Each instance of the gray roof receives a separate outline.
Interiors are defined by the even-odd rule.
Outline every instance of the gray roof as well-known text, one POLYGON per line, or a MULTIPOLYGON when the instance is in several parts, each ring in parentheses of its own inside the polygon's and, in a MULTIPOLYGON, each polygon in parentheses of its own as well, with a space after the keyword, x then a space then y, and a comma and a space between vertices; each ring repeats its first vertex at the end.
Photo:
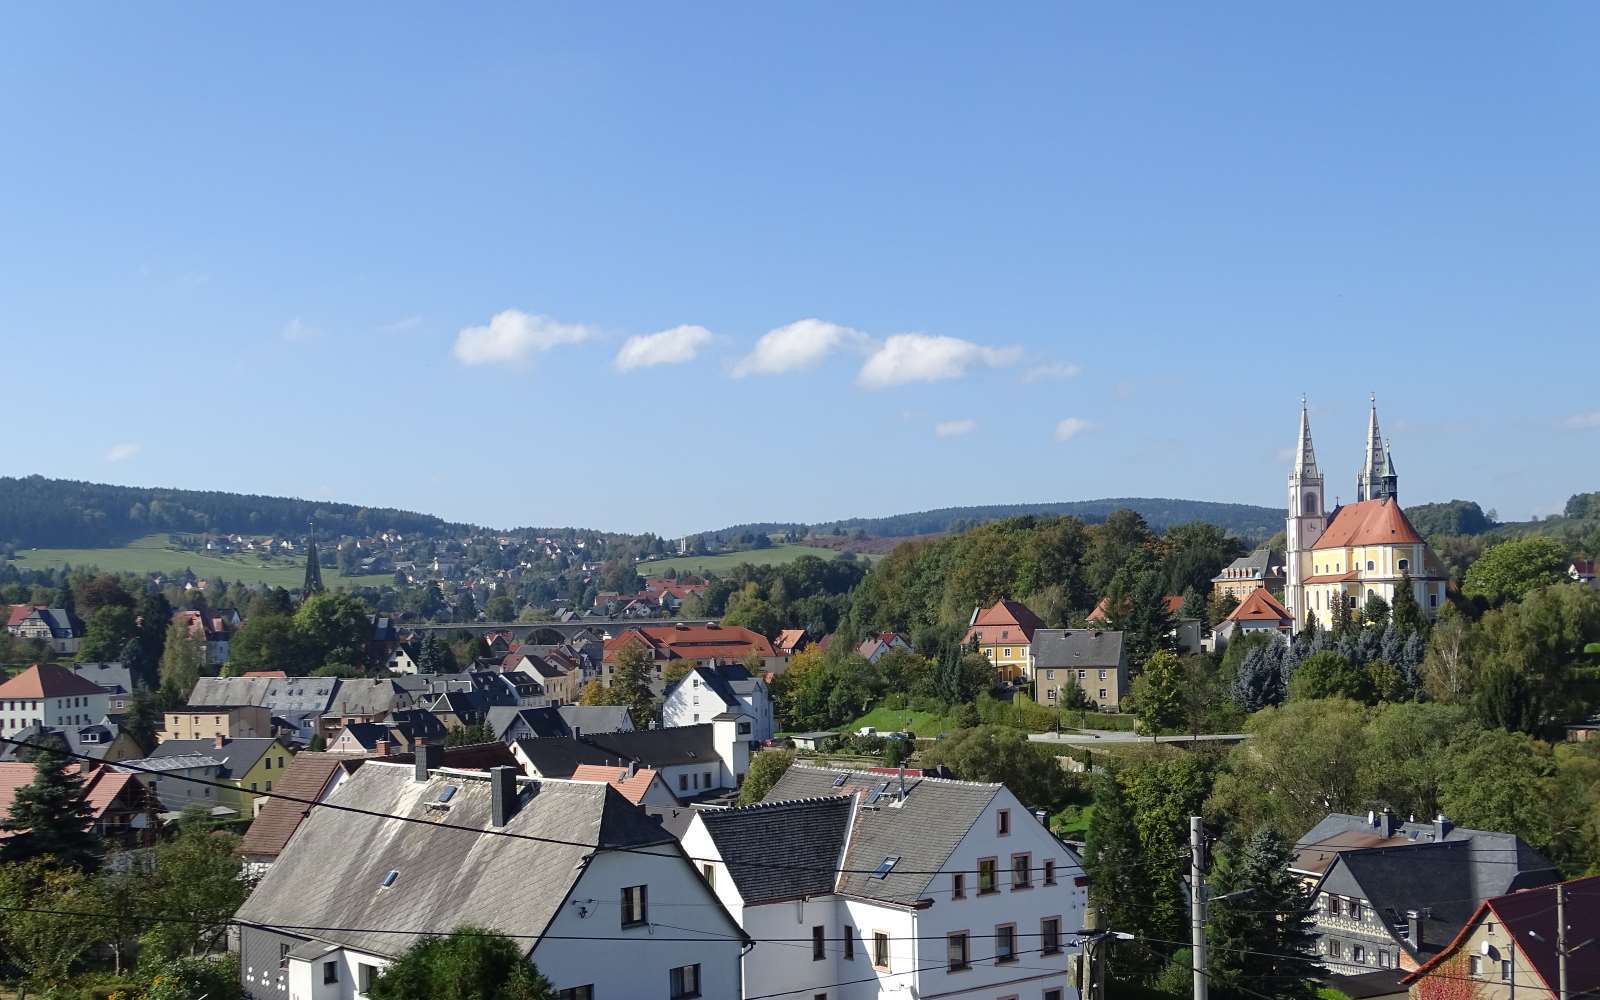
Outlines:
POLYGON ((224 768, 224 761, 215 757, 195 752, 165 755, 117 762, 117 766, 125 766, 129 769, 137 769, 145 771, 172 771, 211 767, 224 768))
POLYGON ((669 698, 680 685, 690 682, 692 678, 698 678, 705 689, 719 698, 727 707, 739 707, 742 695, 753 695, 758 683, 742 665, 698 666, 664 690, 664 698, 669 698))
POLYGON ((159 759, 185 755, 196 754, 212 758, 221 763, 224 777, 237 778, 248 772, 278 742, 271 738, 226 739, 223 746, 217 748, 215 739, 169 740, 159 743, 148 759, 159 759))
POLYGON ((104 662, 100 663, 79 663, 71 668, 72 672, 81 678, 96 684, 112 694, 130 694, 133 690, 133 681, 130 668, 121 662, 104 662))
POLYGON ((567 737, 571 735, 570 729, 559 713, 553 708, 520 708, 509 706, 496 706, 488 708, 485 723, 498 739, 504 740, 507 732, 519 718, 525 722, 536 737, 567 737))
POLYGON ((1295 853, 1314 852, 1318 845, 1329 844, 1332 851, 1342 846, 1361 847, 1404 847, 1412 844, 1471 841, 1485 857, 1496 857, 1503 861, 1515 860, 1517 865, 1501 864, 1495 866, 1509 873, 1554 869, 1546 858, 1516 835, 1456 826, 1445 821, 1443 838, 1438 836, 1439 826, 1434 822, 1396 822, 1391 839, 1384 840, 1375 824, 1382 822, 1381 815, 1371 817, 1330 813, 1296 842, 1295 853), (1349 839, 1352 834, 1370 834, 1375 838, 1366 842, 1349 839))
POLYGON ((341 683, 326 710, 327 714, 354 716, 359 715, 383 715, 399 707, 395 702, 411 700, 407 691, 389 679, 347 679, 341 683))
POLYGON ((726 810, 704 810, 698 813, 725 864, 743 902, 748 905, 832 894, 835 878, 849 830, 852 798, 830 795, 822 798, 765 803, 726 810), (782 859, 782 865, 772 866, 773 859, 782 859))
POLYGON ((274 678, 260 677, 202 677, 197 682, 188 699, 188 704, 193 707, 228 706, 252 706, 265 707, 280 712, 325 712, 342 682, 337 678, 303 677, 274 678))
POLYGON ((563 705, 556 709, 568 727, 584 733, 603 733, 632 731, 634 726, 627 708, 619 706, 575 706, 563 705))
MULTIPOLYGON (((907 907, 927 895, 933 876, 944 864, 1003 785, 906 776, 907 794, 902 803, 891 805, 886 798, 879 808, 860 808, 842 866, 851 872, 840 877, 838 891, 846 895, 907 907), (878 880, 868 874, 890 856, 898 856, 900 860, 886 877, 878 880)), ((762 801, 769 802, 851 794, 887 783, 895 789, 899 779, 891 775, 820 768, 798 764, 792 765, 762 801)))
POLYGON ((1107 668, 1120 666, 1123 653, 1123 633, 1119 631, 1092 629, 1039 629, 1034 632, 1032 651, 1036 668, 1107 668))
POLYGON ((1230 579, 1244 578, 1251 579, 1266 579, 1284 572, 1285 558, 1282 552, 1268 548, 1259 548, 1245 556, 1240 557, 1231 562, 1218 576, 1213 578, 1213 582, 1220 582, 1230 579), (1230 577, 1229 571, 1235 571, 1235 575, 1230 577))
POLYGON ((686 864, 670 836, 605 783, 518 780, 521 807, 504 828, 491 828, 491 790, 484 772, 440 770, 417 783, 411 766, 369 761, 346 781, 338 794, 339 805, 435 822, 442 811, 434 808, 445 785, 457 786, 444 815, 455 829, 314 808, 238 913, 239 920, 267 925, 313 925, 356 930, 318 930, 317 937, 359 950, 387 956, 397 956, 417 940, 416 936, 369 929, 439 929, 471 924, 522 937, 519 946, 530 950, 555 916, 594 847, 641 847, 660 844, 665 864, 686 864), (533 837, 575 842, 579 846, 480 833, 492 829, 533 837), (393 887, 384 890, 380 885, 389 871, 399 872, 393 887))

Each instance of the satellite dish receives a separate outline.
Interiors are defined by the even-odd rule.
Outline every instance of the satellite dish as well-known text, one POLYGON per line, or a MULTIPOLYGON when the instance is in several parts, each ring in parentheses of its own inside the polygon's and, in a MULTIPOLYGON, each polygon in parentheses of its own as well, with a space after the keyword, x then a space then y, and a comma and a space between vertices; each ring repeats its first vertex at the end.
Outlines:
POLYGON ((1483 956, 1491 956, 1494 952, 1493 944, 1486 940, 1481 943, 1480 951, 1483 956))

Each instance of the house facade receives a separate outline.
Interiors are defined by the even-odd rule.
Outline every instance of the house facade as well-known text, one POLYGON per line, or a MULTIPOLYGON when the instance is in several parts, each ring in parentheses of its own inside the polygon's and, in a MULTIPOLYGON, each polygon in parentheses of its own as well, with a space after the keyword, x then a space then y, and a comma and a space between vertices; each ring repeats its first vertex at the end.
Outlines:
POLYGON ((252 706, 216 707, 173 709, 165 713, 162 740, 202 740, 222 737, 230 739, 253 738, 270 738, 273 734, 272 713, 264 707, 252 706))
POLYGON ((1257 589, 1265 589, 1270 592, 1281 593, 1286 583, 1285 559, 1283 552, 1268 548, 1260 548, 1233 561, 1212 579, 1213 595, 1218 598, 1230 596, 1241 602, 1257 589))
POLYGON ((84 633, 83 623, 68 609, 39 606, 18 605, 12 608, 7 624, 8 632, 15 637, 47 642, 52 650, 58 654, 71 655, 76 653, 84 633))
POLYGON ((248 1000, 358 1000, 384 968, 418 939, 403 931, 477 925, 513 936, 562 998, 735 997, 740 993, 740 957, 746 938, 671 836, 604 783, 524 779, 507 766, 485 772, 438 768, 431 752, 409 765, 369 760, 338 791, 339 802, 378 816, 312 809, 239 911, 241 986, 248 1000), (347 928, 309 933, 294 928, 307 925, 347 928))
POLYGON ((1078 858, 1002 786, 924 778, 830 770, 795 764, 758 806, 695 813, 682 840, 687 853, 700 862, 702 876, 756 943, 744 962, 744 997, 784 995, 860 1000, 885 996, 1078 1000, 1067 973, 1086 905, 1087 883, 1078 858))
POLYGON ((663 726, 687 726, 707 721, 726 712, 742 715, 751 721, 750 740, 757 744, 772 738, 775 730, 771 695, 765 681, 753 676, 741 665, 695 668, 666 689, 662 707, 663 726))
POLYGON ((35 664, 0 684, 0 736, 11 738, 31 725, 62 729, 92 725, 104 719, 108 712, 108 693, 97 685, 56 664, 35 664))
POLYGON ((1052 707, 1069 705, 1068 687, 1075 684, 1100 711, 1116 712, 1129 689, 1130 681, 1123 632, 1100 629, 1038 629, 1031 646, 1028 671, 1033 680, 1036 702, 1052 707))
POLYGON ((1044 622, 1021 602, 1003 598, 988 609, 974 609, 963 644, 977 646, 978 651, 993 663, 1003 682, 1026 681, 1030 649, 1035 632, 1044 627, 1044 622))
POLYGON ((644 648, 651 660, 652 691, 659 696, 665 688, 664 669, 669 662, 681 663, 688 667, 742 664, 753 656, 761 659, 764 669, 774 673, 781 673, 787 660, 776 653, 768 639, 758 633, 742 627, 715 624, 692 625, 631 626, 605 642, 600 680, 607 685, 613 681, 617 653, 631 645, 644 648))

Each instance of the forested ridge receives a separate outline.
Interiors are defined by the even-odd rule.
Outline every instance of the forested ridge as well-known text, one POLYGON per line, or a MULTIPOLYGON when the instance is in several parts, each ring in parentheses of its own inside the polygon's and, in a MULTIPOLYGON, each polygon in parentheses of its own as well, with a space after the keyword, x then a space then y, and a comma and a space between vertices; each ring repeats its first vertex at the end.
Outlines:
POLYGON ((0 542, 22 547, 91 547, 117 545, 154 532, 234 532, 245 534, 303 533, 309 520, 315 519, 319 531, 364 536, 392 529, 403 534, 443 535, 458 527, 435 516, 389 508, 224 492, 124 486, 35 477, 0 477, 0 542))

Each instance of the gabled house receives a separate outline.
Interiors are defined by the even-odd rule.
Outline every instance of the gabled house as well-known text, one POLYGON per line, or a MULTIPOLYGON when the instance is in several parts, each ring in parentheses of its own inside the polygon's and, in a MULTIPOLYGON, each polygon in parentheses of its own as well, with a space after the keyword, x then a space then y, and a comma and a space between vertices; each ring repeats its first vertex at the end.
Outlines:
POLYGON ((0 684, 0 737, 10 738, 29 726, 38 725, 48 728, 80 727, 100 722, 108 715, 109 700, 107 692, 95 684, 56 664, 34 664, 0 684))
POLYGON ((230 652, 231 636, 233 632, 228 619, 219 614, 209 614, 195 610, 179 610, 174 613, 173 622, 184 627, 189 638, 195 642, 204 641, 206 649, 206 664, 215 667, 227 662, 230 652))
POLYGON ((1287 573, 1286 557, 1282 551, 1264 547, 1234 560, 1213 579, 1213 595, 1217 597, 1230 596, 1242 602, 1253 590, 1264 589, 1276 593, 1282 593, 1286 583, 1287 573))
POLYGON ((1414 970, 1433 957, 1459 933, 1483 899, 1558 881, 1559 873, 1547 859, 1514 835, 1458 827, 1442 816, 1429 823, 1402 822, 1386 811, 1364 817, 1332 813, 1297 842, 1291 869, 1309 886, 1315 900, 1313 911, 1319 961, 1333 972, 1349 974, 1385 969, 1414 970))
POLYGON ((767 672, 781 672, 786 661, 776 653, 769 640, 760 634, 739 626, 722 626, 717 624, 691 625, 680 623, 674 625, 629 627, 614 638, 605 641, 601 681, 611 683, 617 653, 631 645, 643 648, 651 658, 653 692, 660 694, 664 688, 663 669, 670 662, 680 662, 689 667, 728 664, 742 664, 752 656, 760 657, 767 672))
POLYGON ((1560 883, 1563 897, 1558 907, 1555 884, 1492 897, 1482 902, 1456 936, 1404 981, 1419 1000, 1441 997, 1472 997, 1476 1000, 1558 1000, 1565 993, 1576 998, 1600 993, 1600 950, 1593 946, 1593 931, 1600 926, 1600 875, 1560 883), (1568 930, 1566 969, 1558 958, 1557 912, 1564 914, 1568 930))
POLYGON ((881 632, 864 639, 857 647, 855 653, 874 665, 884 656, 895 650, 911 650, 911 644, 902 636, 893 632, 881 632))
POLYGON ((11 609, 7 622, 7 631, 17 638, 46 641, 54 652, 65 655, 75 654, 84 634, 84 623, 68 609, 40 606, 18 605, 11 609))
POLYGON ((1288 636, 1292 634, 1294 622, 1293 616, 1280 601, 1263 587, 1251 591, 1237 607, 1214 629, 1215 641, 1219 650, 1237 636, 1257 632, 1265 632, 1288 636))
POLYGON ((1078 857, 1002 785, 824 769, 796 763, 757 806, 694 812, 682 843, 701 864, 702 875, 752 939, 810 941, 810 946, 749 952, 744 965, 744 996, 896 996, 986 999, 1009 997, 1078 1000, 1067 974, 1086 906, 1087 881, 1078 857))
POLYGON ((85 663, 76 663, 70 668, 74 674, 106 691, 108 702, 107 707, 108 715, 119 716, 126 713, 135 685, 131 669, 121 662, 85 663))
POLYGON ((1066 706, 1069 702, 1069 686, 1075 684, 1098 709, 1115 713, 1129 690, 1130 682, 1123 631, 1092 629, 1040 629, 1035 631, 1029 653, 1029 671, 1033 680, 1036 702, 1049 707, 1066 706))
MULTIPOLYGON (((259 799, 258 792, 271 792, 286 769, 293 752, 277 739, 265 738, 228 739, 220 736, 209 739, 163 741, 148 758, 123 763, 129 766, 148 766, 150 762, 173 758, 183 760, 197 757, 214 761, 219 768, 210 778, 232 787, 224 789, 206 787, 201 790, 201 799, 235 810, 242 816, 251 816, 259 799)), ((163 783, 160 789, 154 789, 168 810, 179 809, 193 799, 193 790, 200 787, 190 782, 176 782, 189 788, 175 789, 172 783, 163 783), (185 796, 176 807, 170 799, 172 790, 185 796)))
POLYGON ((443 931, 470 924, 510 935, 563 998, 686 997, 729 998, 740 994, 740 956, 747 939, 673 838, 605 783, 523 779, 507 766, 484 772, 440 768, 433 746, 411 765, 369 760, 344 782, 337 801, 364 813, 312 808, 238 913, 241 987, 254 1000, 319 1000, 362 996, 382 969, 417 941, 414 930, 443 931), (661 920, 675 928, 663 935, 661 920))
POLYGON ((805 629, 786 629, 780 631, 774 643, 774 648, 780 656, 789 658, 802 651, 810 645, 809 635, 805 629))
POLYGON ((483 724, 489 706, 479 692, 449 692, 435 696, 430 700, 426 709, 448 730, 456 730, 483 724))
POLYGON ((739 787, 748 768, 750 758, 748 720, 727 713, 705 724, 627 732, 589 733, 568 738, 524 739, 512 744, 511 750, 525 773, 531 777, 569 777, 583 764, 621 767, 631 763, 657 771, 680 800, 715 798, 739 787))
POLYGON ((989 608, 974 608, 963 642, 964 646, 976 645, 980 653, 993 663, 1002 680, 1008 682, 1025 680, 1029 652, 1034 633, 1045 626, 1044 622, 1020 601, 1002 599, 989 608))
MULTIPOLYGON (((154 841, 156 804, 146 788, 133 775, 104 766, 69 764, 66 770, 82 775, 87 803, 90 811, 90 828, 95 835, 122 849, 150 846, 154 841)), ((33 783, 36 773, 35 765, 27 762, 0 763, 0 817, 8 817, 18 791, 33 783)), ((19 833, 0 829, 0 846, 19 833)))
POLYGON ((650 768, 642 768, 631 762, 623 767, 610 767, 602 765, 583 764, 576 767, 571 777, 573 781, 594 781, 608 784, 631 803, 642 808, 654 808, 669 809, 679 806, 680 802, 668 787, 660 772, 650 768))
POLYGON ((1597 575, 1596 566, 1596 561, 1591 559, 1574 560, 1569 566, 1566 574, 1571 581, 1594 587, 1600 587, 1600 575, 1597 575))
POLYGON ((741 664, 710 667, 696 667, 665 690, 661 719, 666 727, 694 725, 727 712, 744 715, 751 721, 750 739, 758 744, 773 737, 774 728, 772 700, 766 683, 760 677, 753 677, 741 664))
POLYGON ((252 706, 211 707, 174 709, 165 712, 163 731, 160 735, 160 740, 206 740, 220 736, 232 739, 249 738, 267 738, 275 735, 271 712, 266 707, 252 706))

